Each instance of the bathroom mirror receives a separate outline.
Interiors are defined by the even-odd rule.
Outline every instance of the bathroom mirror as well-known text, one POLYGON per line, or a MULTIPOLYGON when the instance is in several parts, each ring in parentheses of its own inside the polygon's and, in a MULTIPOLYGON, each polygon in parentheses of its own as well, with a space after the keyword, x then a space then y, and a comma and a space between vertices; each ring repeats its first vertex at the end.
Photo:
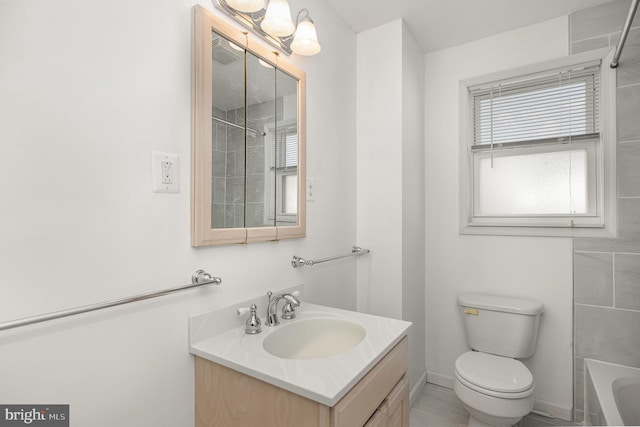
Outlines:
POLYGON ((200 6, 194 6, 192 173, 191 192, 191 233, 192 247, 305 237, 305 73, 269 49, 200 6))

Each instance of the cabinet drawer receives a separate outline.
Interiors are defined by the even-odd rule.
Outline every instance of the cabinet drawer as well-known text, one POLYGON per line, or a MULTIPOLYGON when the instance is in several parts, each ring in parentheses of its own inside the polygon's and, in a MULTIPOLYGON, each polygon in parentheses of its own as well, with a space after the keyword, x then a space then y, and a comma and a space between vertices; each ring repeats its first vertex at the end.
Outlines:
POLYGON ((408 361, 408 340, 405 336, 389 353, 334 406, 332 417, 332 427, 354 427, 363 426, 375 412, 406 372, 408 361))

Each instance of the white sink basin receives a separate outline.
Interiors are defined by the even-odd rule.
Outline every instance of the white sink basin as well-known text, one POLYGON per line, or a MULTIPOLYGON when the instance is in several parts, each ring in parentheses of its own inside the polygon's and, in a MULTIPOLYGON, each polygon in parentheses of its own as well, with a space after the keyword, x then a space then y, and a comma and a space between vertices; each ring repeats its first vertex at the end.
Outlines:
MULTIPOLYGON (((245 333, 245 318, 236 315, 237 308, 249 306, 254 303, 264 310, 264 296, 260 296, 212 311, 192 316, 189 323, 190 352, 196 356, 237 371, 330 407, 335 406, 344 396, 406 333, 410 326, 409 322, 313 304, 305 302, 296 310, 297 318, 292 320, 281 320, 280 326, 272 327, 262 324, 262 334, 250 335, 245 333)), ((279 290, 278 293, 295 291, 301 287, 279 290)))
POLYGON ((366 331, 360 324, 346 320, 331 318, 318 318, 306 320, 293 320, 290 324, 281 325, 264 339, 263 346, 266 351, 274 356, 286 359, 318 359, 333 356, 348 351, 360 343, 366 335, 366 331))

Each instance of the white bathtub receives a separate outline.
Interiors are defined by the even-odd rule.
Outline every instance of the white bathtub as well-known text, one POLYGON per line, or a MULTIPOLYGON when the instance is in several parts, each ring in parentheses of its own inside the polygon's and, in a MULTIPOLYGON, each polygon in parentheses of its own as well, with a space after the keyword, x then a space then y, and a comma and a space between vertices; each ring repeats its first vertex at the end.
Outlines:
POLYGON ((588 425, 627 426, 640 426, 640 369, 585 358, 585 420, 588 425))

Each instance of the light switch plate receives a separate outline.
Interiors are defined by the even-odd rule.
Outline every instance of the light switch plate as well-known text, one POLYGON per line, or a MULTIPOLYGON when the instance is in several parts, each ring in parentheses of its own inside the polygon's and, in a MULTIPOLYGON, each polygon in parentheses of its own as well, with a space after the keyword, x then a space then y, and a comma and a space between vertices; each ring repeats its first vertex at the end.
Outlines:
POLYGON ((315 179, 310 177, 307 177, 306 184, 306 198, 307 202, 315 202, 315 179))
POLYGON ((155 150, 152 154, 152 178, 153 192, 160 193, 178 193, 180 189, 179 182, 180 173, 179 164, 179 158, 177 154, 173 153, 157 152, 155 150))

